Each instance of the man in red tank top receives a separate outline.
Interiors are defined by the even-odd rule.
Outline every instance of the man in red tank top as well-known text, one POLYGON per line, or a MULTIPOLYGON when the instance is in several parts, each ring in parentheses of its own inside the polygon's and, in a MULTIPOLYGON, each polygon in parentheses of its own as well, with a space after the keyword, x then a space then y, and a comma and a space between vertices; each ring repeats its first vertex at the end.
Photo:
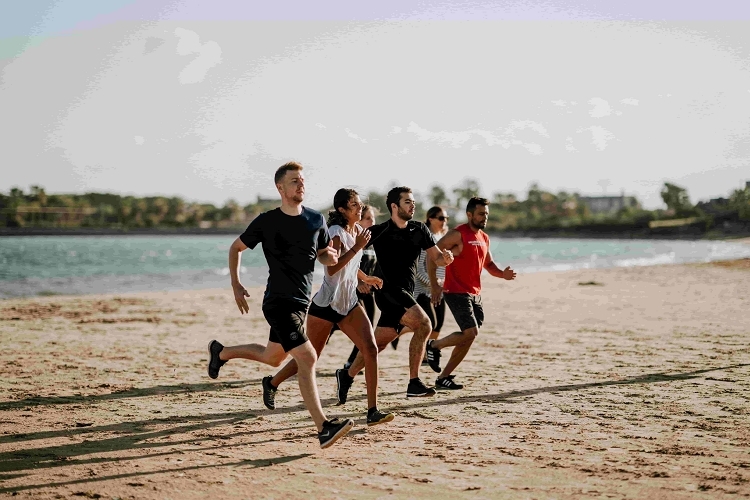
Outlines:
POLYGON ((432 286, 432 301, 439 301, 443 292, 445 300, 461 330, 440 339, 429 341, 427 345, 427 358, 430 365, 435 371, 440 371, 440 350, 447 347, 454 346, 448 362, 436 380, 436 389, 459 390, 464 386, 456 382, 452 373, 465 357, 478 333, 484 319, 481 297, 481 273, 485 268, 490 275, 507 280, 515 280, 516 274, 509 266, 502 270, 494 263, 490 250, 489 236, 482 230, 486 227, 489 211, 489 200, 473 196, 469 201, 466 209, 468 222, 449 231, 437 244, 439 250, 450 250, 454 256, 453 264, 447 266, 443 289, 438 285, 434 265, 427 264, 432 286))

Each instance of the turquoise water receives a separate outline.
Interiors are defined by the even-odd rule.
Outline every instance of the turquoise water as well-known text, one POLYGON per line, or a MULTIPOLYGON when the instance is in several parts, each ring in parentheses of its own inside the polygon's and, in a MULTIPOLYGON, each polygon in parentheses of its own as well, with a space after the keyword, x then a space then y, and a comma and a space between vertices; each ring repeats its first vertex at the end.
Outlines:
MULTIPOLYGON (((76 236, 0 237, 0 297, 23 296, 58 293, 90 293, 227 287, 229 283, 227 263, 228 250, 235 236, 76 236)), ((502 266, 510 265, 519 273, 607 267, 623 267, 690 262, 698 262, 750 257, 750 245, 717 241, 532 239, 505 239, 494 237, 491 248, 495 261, 502 266)), ((265 284, 267 269, 262 252, 259 247, 242 254, 242 280, 248 286, 265 284)), ((319 268, 317 279, 322 276, 319 268)))

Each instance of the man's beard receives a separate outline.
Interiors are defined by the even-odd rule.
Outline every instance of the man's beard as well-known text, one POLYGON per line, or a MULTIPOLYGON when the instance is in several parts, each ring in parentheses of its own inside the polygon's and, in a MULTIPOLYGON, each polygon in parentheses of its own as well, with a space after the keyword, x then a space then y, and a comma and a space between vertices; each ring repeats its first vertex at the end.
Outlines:
POLYGON ((399 207, 397 213, 399 217, 400 218, 405 221, 410 221, 413 217, 413 215, 403 210, 399 207))
POLYGON ((304 194, 300 194, 296 193, 292 196, 292 200, 298 203, 302 203, 304 198, 304 194))

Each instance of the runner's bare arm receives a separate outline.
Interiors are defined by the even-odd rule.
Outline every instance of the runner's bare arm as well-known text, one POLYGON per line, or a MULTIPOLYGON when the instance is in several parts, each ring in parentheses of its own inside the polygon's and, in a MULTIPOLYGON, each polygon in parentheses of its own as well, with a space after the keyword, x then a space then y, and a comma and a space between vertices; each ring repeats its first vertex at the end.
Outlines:
POLYGON ((511 269, 510 266, 507 267, 503 270, 500 269, 493 260, 491 253, 488 248, 487 256, 485 262, 484 267, 492 276, 508 280, 513 280, 516 276, 516 272, 511 269))
POLYGON ((427 259, 426 264, 427 270, 430 282, 431 293, 430 295, 432 303, 437 306, 440 302, 442 298, 442 294, 443 288, 437 277, 437 264, 431 259, 427 259))
MULTIPOLYGON (((452 239, 448 239, 451 235, 452 230, 439 241, 437 245, 425 250, 430 260, 434 261, 437 266, 446 266, 452 264, 454 257, 451 249, 455 245, 452 239), (440 243, 442 243, 447 246, 441 246, 440 243)), ((460 233, 456 232, 458 236, 460 243, 460 233)))
POLYGON ((241 252, 248 248, 238 237, 229 248, 229 272, 235 301, 242 315, 250 311, 245 297, 249 296, 249 294, 240 281, 239 271, 241 260, 241 252))
POLYGON ((317 259, 322 265, 327 266, 331 266, 335 265, 338 261, 338 252, 333 246, 333 240, 331 240, 328 246, 324 248, 317 251, 317 259))
POLYGON ((335 236, 332 241, 334 242, 334 247, 336 250, 338 258, 338 262, 334 265, 328 267, 327 270, 329 277, 335 274, 340 270, 361 250, 366 246, 370 239, 371 235, 368 229, 362 229, 356 237, 354 246, 342 255, 339 255, 341 247, 341 242, 339 236, 335 236))
MULTIPOLYGON (((369 286, 373 286, 378 289, 382 288, 382 283, 383 283, 382 279, 374 276, 369 276, 360 269, 358 269, 357 276, 360 281, 369 286)), ((369 293, 369 288, 367 291, 362 293, 369 293)))

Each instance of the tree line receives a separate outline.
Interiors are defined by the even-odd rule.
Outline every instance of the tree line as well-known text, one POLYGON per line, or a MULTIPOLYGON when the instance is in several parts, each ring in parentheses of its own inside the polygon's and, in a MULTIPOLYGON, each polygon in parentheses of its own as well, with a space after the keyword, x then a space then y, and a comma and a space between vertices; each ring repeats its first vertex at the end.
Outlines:
MULTIPOLYGON (((278 205, 277 200, 261 200, 243 206, 231 199, 222 206, 186 201, 179 197, 138 197, 104 193, 70 194, 48 194, 42 186, 32 186, 28 193, 14 187, 6 194, 0 192, 0 227, 133 229, 138 228, 242 228, 257 215, 278 205)), ((491 203, 489 230, 497 232, 592 228, 598 227, 611 230, 648 227, 652 221, 686 218, 697 221, 709 228, 719 220, 750 221, 750 187, 735 190, 726 198, 692 205, 685 188, 666 182, 660 192, 667 209, 646 210, 632 197, 612 210, 600 211, 592 209, 590 199, 579 194, 562 191, 556 193, 544 190, 533 183, 522 200, 512 193, 495 193, 488 197, 491 203)), ((476 179, 465 179, 462 184, 450 191, 436 183, 425 193, 416 193, 418 203, 417 218, 423 219, 426 210, 433 205, 445 206, 453 216, 463 220, 463 209, 470 197, 480 195, 482 188, 476 179)), ((371 191, 364 198, 383 214, 389 213, 385 204, 385 192, 371 191)))

